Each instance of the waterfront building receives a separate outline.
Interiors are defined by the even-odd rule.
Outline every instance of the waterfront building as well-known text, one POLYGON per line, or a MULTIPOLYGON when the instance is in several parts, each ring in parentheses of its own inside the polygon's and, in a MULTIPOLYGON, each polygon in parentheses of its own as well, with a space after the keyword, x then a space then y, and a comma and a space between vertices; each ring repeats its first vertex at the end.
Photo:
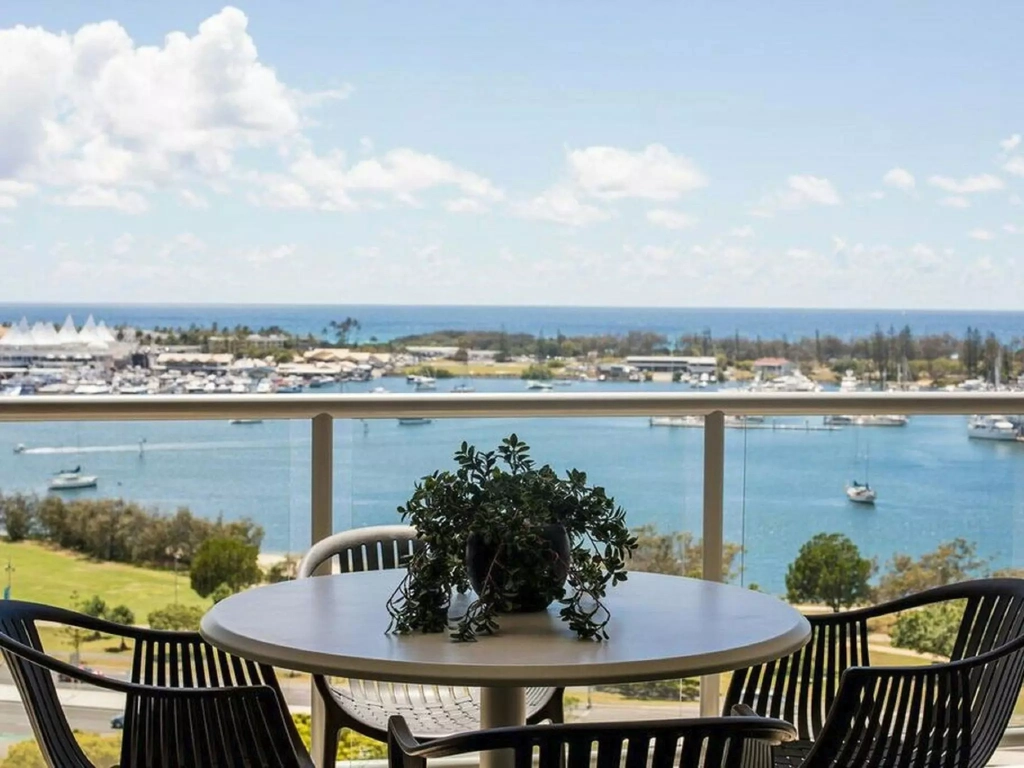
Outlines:
POLYGON ((711 356, 646 355, 648 356, 628 356, 625 363, 640 371, 678 373, 687 373, 695 375, 715 373, 717 368, 717 359, 711 356))

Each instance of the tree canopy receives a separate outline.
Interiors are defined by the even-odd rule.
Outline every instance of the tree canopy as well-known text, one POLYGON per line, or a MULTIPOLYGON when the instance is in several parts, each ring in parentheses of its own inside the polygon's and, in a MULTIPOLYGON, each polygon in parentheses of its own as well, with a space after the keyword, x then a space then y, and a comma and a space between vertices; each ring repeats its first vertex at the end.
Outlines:
POLYGON ((262 580, 262 572, 258 565, 258 547, 230 537, 212 537, 201 544, 192 561, 190 571, 191 586, 200 596, 209 597, 222 585, 226 585, 233 593, 262 580))
POLYGON ((862 557, 856 545, 845 535, 837 533, 818 533, 801 547, 797 557, 787 570, 786 578, 787 598, 790 602, 822 603, 837 611, 867 600, 870 596, 871 590, 868 582, 874 567, 872 561, 862 557))
POLYGON ((877 590, 878 600, 887 601, 917 593, 930 588, 972 579, 982 576, 991 560, 977 556, 976 545, 962 538, 939 544, 935 550, 925 553, 916 559, 908 554, 896 553, 886 565, 886 571, 880 580, 877 590))

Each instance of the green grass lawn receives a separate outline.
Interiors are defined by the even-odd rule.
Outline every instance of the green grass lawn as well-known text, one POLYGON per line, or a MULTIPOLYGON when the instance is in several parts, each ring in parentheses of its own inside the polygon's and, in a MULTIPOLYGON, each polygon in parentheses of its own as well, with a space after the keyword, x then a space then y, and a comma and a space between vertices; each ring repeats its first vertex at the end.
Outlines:
MULTIPOLYGON (((35 542, 21 542, 14 544, 0 541, 0 569, 5 568, 9 560, 13 569, 11 598, 71 608, 71 593, 76 590, 81 600, 98 594, 109 606, 124 604, 134 612, 137 622, 144 623, 149 612, 175 602, 175 577, 172 572, 148 569, 120 564, 99 562, 71 553, 46 547, 35 542)), ((188 573, 183 570, 178 573, 178 599, 180 603, 208 607, 210 603, 190 589, 188 573)), ((0 577, 6 577, 6 573, 0 572, 0 577)))

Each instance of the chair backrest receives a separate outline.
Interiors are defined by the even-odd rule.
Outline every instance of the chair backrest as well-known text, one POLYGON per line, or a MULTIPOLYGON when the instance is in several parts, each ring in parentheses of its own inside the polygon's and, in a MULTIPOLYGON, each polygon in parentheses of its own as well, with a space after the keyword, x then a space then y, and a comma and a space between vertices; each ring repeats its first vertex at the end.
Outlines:
POLYGON ((61 768, 91 768, 92 764, 78 746, 58 699, 52 670, 125 694, 121 765, 127 768, 175 768, 181 765, 233 766, 238 764, 304 766, 308 756, 287 708, 272 668, 219 651, 203 641, 197 633, 163 631, 119 625, 52 606, 6 600, 0 602, 0 645, 20 694, 47 764, 61 768), (40 622, 74 627, 86 634, 101 632, 131 638, 134 644, 131 683, 94 676, 45 654, 36 625, 40 622), (187 696, 166 693, 170 689, 192 689, 187 696))
POLYGON ((308 578, 322 565, 332 558, 336 559, 338 572, 343 573, 391 569, 404 567, 407 558, 424 545, 417 538, 416 531, 413 527, 404 525, 385 525, 360 528, 338 533, 324 539, 313 546, 300 561, 297 571, 298 578, 308 578))
MULTIPOLYGON (((52 672, 28 661, 4 648, 3 655, 23 702, 37 742, 48 765, 72 768, 92 768, 92 764, 79 747, 58 698, 52 672)), ((3 599, 0 603, 0 634, 40 652, 44 651, 36 625, 40 618, 33 609, 33 604, 3 599)))
POLYGON ((478 731, 428 742, 415 751, 416 756, 410 761, 392 734, 388 757, 392 768, 411 768, 425 759, 496 749, 512 749, 516 768, 592 768, 701 768, 771 768, 773 758, 769 746, 794 739, 796 734, 789 725, 780 721, 756 717, 719 718, 513 727, 478 731))

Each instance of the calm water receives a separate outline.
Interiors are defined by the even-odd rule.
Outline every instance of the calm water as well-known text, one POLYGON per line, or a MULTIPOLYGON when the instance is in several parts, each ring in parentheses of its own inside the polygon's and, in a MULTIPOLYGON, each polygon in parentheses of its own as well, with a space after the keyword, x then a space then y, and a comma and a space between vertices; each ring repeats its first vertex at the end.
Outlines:
POLYGON ((406 335, 446 329, 471 330, 491 329, 553 336, 560 331, 565 335, 624 334, 632 329, 662 333, 671 338, 709 328, 716 337, 740 335, 770 339, 812 337, 816 330, 844 338, 867 335, 878 325, 885 329, 909 324, 917 335, 948 333, 962 335, 969 325, 993 333, 1005 343, 1024 334, 1024 312, 775 309, 629 308, 459 306, 304 305, 76 305, 0 304, 0 322, 16 321, 24 315, 31 321, 62 322, 69 311, 80 324, 90 313, 112 325, 127 324, 138 328, 208 326, 215 322, 224 327, 243 325, 255 328, 275 325, 294 333, 320 336, 331 320, 339 320, 351 314, 363 324, 358 339, 365 341, 373 337, 383 341, 406 335))
MULTIPOLYGON (((1017 544, 1024 515, 1024 445, 968 441, 965 417, 916 417, 907 428, 846 429, 838 432, 727 431, 726 537, 747 544, 745 581, 783 592, 785 568, 802 542, 817 531, 841 531, 852 537, 865 553, 883 562, 896 551, 919 553, 958 535, 972 540, 1000 566, 1024 566, 1024 553, 1017 544), (849 504, 842 488, 852 478, 863 479, 866 466, 881 498, 875 509, 849 504)), ((266 551, 302 550, 309 537, 309 423, 304 421, 232 426, 225 421, 185 423, 0 424, 0 489, 44 492, 47 476, 60 468, 78 466, 101 477, 99 490, 81 492, 100 496, 121 496, 169 510, 183 504, 204 515, 250 516, 266 527, 266 551), (12 453, 18 442, 30 449, 22 455, 12 453), (137 442, 144 437, 147 447, 141 456, 137 442)), ((514 430, 534 447, 535 457, 560 469, 574 466, 584 469, 626 508, 631 525, 652 523, 664 530, 700 530, 702 434, 698 429, 651 428, 646 419, 438 420, 423 426, 399 426, 395 420, 337 423, 335 465, 335 529, 399 521, 394 508, 407 498, 417 477, 450 464, 451 454, 463 439, 485 448, 514 430)), ((569 391, 658 390, 671 385, 576 384, 569 391)), ((478 391, 522 391, 521 381, 475 381, 478 391)), ((384 380, 390 390, 405 391, 404 379, 384 380)), ((368 385, 346 385, 346 392, 367 391, 368 385)))

